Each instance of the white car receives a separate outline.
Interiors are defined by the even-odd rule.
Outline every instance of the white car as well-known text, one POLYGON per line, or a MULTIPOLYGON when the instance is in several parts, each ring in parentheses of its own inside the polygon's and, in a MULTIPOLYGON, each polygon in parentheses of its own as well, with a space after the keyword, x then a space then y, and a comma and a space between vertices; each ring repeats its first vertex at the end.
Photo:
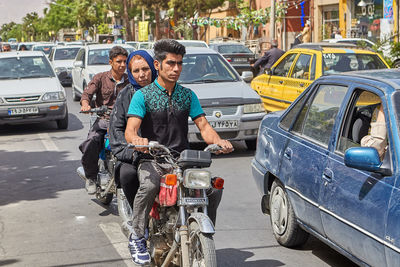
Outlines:
POLYGON ((72 78, 71 73, 73 65, 74 60, 79 50, 82 46, 75 45, 73 46, 61 46, 57 45, 50 51, 49 59, 62 85, 71 86, 72 84, 72 78))
POLYGON ((35 51, 19 51, 15 52, 0 53, 0 125, 11 124, 33 123, 53 120, 57 122, 58 129, 67 129, 68 125, 68 112, 65 92, 47 58, 43 52, 35 51))
POLYGON ((352 44, 358 45, 363 43, 367 47, 371 49, 375 46, 375 43, 367 39, 361 38, 340 38, 336 39, 326 39, 321 42, 337 43, 352 44))
POLYGON ((208 44, 206 42, 199 40, 177 40, 178 42, 182 44, 186 47, 202 47, 209 48, 208 44))
POLYGON ((109 59, 109 52, 111 48, 118 45, 126 49, 128 54, 135 50, 132 46, 124 44, 95 44, 89 45, 83 47, 79 50, 74 62, 73 61, 72 76, 72 81, 73 101, 79 101, 84 89, 91 80, 93 76, 101 72, 105 71, 110 70, 109 59))

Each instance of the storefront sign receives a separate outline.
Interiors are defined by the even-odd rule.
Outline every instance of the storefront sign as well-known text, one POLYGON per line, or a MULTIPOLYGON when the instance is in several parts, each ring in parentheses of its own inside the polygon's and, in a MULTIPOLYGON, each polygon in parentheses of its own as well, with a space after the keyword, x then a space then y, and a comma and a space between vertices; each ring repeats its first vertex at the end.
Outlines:
POLYGON ((140 21, 139 24, 139 41, 148 41, 148 21, 140 21))
POLYGON ((392 19, 393 17, 393 0, 384 0, 383 6, 383 10, 384 14, 383 17, 386 18, 392 19))

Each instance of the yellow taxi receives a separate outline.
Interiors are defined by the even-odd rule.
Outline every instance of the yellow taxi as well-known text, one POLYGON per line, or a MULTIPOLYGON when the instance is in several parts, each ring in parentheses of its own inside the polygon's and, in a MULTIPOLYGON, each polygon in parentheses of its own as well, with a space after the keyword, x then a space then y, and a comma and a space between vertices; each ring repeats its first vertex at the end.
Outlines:
POLYGON ((266 111, 270 112, 285 109, 316 79, 320 76, 343 72, 370 69, 385 69, 390 67, 378 53, 368 50, 358 48, 354 45, 350 44, 309 43, 307 44, 301 44, 288 51, 274 64, 272 68, 265 73, 254 78, 251 83, 251 87, 261 96, 266 111))

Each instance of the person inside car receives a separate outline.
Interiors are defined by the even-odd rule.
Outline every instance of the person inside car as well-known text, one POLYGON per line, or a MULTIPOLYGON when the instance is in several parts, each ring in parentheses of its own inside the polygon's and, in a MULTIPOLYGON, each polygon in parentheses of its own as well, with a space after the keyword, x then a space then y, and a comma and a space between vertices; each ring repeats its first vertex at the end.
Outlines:
POLYGON ((128 148, 125 138, 125 131, 127 123, 127 114, 132 97, 136 91, 153 82, 157 76, 157 73, 154 67, 153 59, 145 50, 138 50, 131 53, 128 57, 126 63, 128 70, 129 83, 118 95, 110 117, 110 125, 109 129, 110 139, 110 146, 114 155, 118 160, 116 168, 117 172, 116 176, 119 176, 119 180, 124 193, 132 209, 133 207, 133 203, 139 184, 137 177, 138 152, 128 148))
POLYGON ((383 108, 383 104, 380 104, 380 107, 375 109, 370 126, 370 130, 369 134, 363 137, 360 142, 361 146, 366 147, 372 147, 377 150, 381 160, 383 160, 385 153, 387 149, 387 130, 383 108))
MULTIPOLYGON (((177 83, 182 69, 183 57, 186 52, 185 47, 177 41, 169 39, 163 39, 156 42, 154 46, 155 58, 154 64, 159 75, 154 82, 135 93, 131 101, 128 113, 128 121, 125 136, 127 142, 136 145, 147 145, 151 141, 156 141, 179 153, 189 147, 188 137, 188 117, 190 116, 198 128, 205 142, 209 144, 217 144, 223 148, 222 153, 229 153, 234 149, 229 141, 221 139, 205 118, 205 114, 195 93, 191 90, 182 86, 177 83)), ((151 160, 141 161, 138 168, 138 177, 140 186, 134 200, 133 211, 132 231, 129 237, 129 247, 132 259, 137 264, 143 265, 150 263, 150 255, 148 251, 145 236, 145 231, 149 218, 149 212, 153 205, 156 194, 159 192, 161 173, 169 167, 151 160)), ((208 193, 210 204, 208 208, 210 219, 215 223, 216 211, 222 195, 222 190, 217 190, 208 193)))
MULTIPOLYGON (((114 46, 109 53, 109 63, 111 66, 111 70, 96 74, 84 90, 81 99, 81 112, 89 112, 91 108, 90 102, 92 101, 94 95, 96 94, 95 107, 107 106, 110 111, 113 107, 118 94, 129 82, 127 74, 125 73, 126 67, 126 61, 128 54, 126 50, 119 46, 114 46)), ((86 184, 85 186, 88 194, 94 194, 96 191, 96 187, 95 182, 97 178, 98 168, 98 157, 103 145, 104 137, 107 132, 107 129, 109 125, 109 112, 106 113, 106 114, 96 120, 90 129, 87 138, 79 147, 79 148, 82 153, 81 163, 84 170, 84 176, 86 179, 86 184)))

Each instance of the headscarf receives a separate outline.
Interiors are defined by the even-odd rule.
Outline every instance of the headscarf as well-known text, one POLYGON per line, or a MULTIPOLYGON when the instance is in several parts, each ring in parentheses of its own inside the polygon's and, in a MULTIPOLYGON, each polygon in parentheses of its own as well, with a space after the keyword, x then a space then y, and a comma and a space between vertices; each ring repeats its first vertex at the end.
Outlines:
MULTIPOLYGON (((128 68, 131 59, 136 55, 138 55, 144 58, 148 64, 151 70, 152 74, 151 82, 152 81, 153 83, 157 76, 157 72, 154 66, 154 60, 147 51, 143 50, 137 50, 130 53, 126 61, 126 64, 128 68)), ((133 86, 137 91, 143 87, 139 85, 134 78, 130 70, 127 68, 128 75, 129 81, 133 86)))

